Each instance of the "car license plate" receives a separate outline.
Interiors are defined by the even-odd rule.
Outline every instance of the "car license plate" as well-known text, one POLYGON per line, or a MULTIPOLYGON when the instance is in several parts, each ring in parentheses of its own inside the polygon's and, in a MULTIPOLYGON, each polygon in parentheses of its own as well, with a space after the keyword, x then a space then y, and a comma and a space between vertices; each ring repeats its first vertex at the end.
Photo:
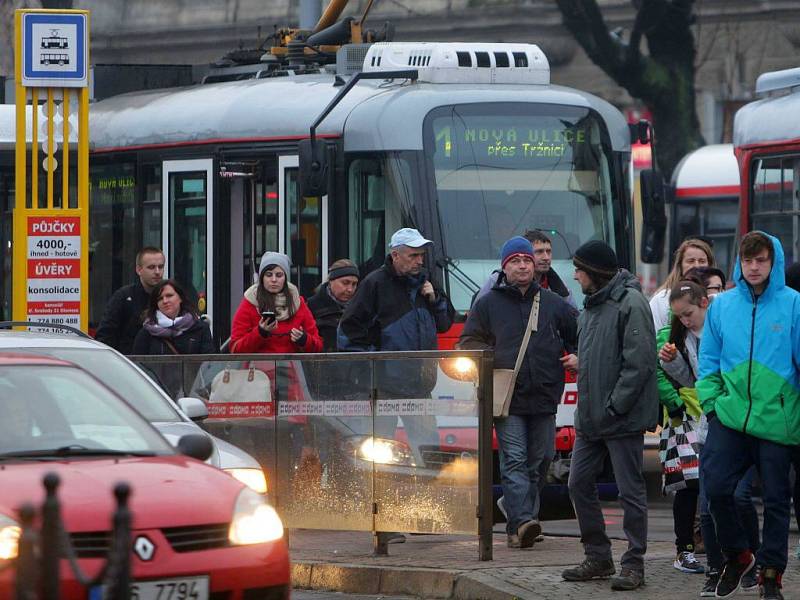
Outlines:
MULTIPOLYGON (((209 594, 209 577, 188 577, 182 578, 164 579, 132 582, 130 588, 130 600, 208 600, 209 594)), ((89 596, 89 600, 103 600, 103 588, 99 586, 92 589, 89 596)))

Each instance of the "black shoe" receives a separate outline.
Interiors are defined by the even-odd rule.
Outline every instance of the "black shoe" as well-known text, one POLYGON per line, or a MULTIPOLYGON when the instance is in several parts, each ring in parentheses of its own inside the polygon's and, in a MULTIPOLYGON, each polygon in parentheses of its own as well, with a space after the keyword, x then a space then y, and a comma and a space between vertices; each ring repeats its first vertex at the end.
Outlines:
POLYGON ((541 526, 538 521, 532 520, 524 523, 519 526, 517 532, 519 539, 521 548, 529 548, 533 546, 537 538, 541 533, 541 526))
POLYGON ((740 584, 742 594, 757 594, 759 591, 759 585, 758 583, 760 579, 759 574, 759 568, 757 565, 749 572, 743 575, 740 584))
POLYGON ((619 576, 613 577, 611 580, 611 589, 615 591, 625 591, 634 590, 644 585, 644 572, 623 567, 620 572, 619 576))
POLYGON ((584 561, 579 565, 575 567, 567 569, 562 572, 562 578, 567 581, 577 582, 582 581, 588 581, 594 579, 607 578, 615 574, 616 571, 613 560, 598 560, 587 556, 584 561))
POLYGON ((740 553, 736 558, 727 561, 720 576, 719 582, 717 586, 715 597, 720 598, 726 598, 735 594, 740 588, 742 576, 746 574, 752 570, 755 564, 755 556, 748 550, 740 553))
POLYGON ((707 576, 705 584, 701 591, 700 596, 703 597, 715 597, 716 593, 716 588, 719 581, 720 575, 718 570, 709 568, 707 572, 707 576))
POLYGON ((766 600, 784 600, 781 590, 782 584, 782 573, 776 569, 772 568, 765 568, 761 570, 759 592, 759 598, 766 600))

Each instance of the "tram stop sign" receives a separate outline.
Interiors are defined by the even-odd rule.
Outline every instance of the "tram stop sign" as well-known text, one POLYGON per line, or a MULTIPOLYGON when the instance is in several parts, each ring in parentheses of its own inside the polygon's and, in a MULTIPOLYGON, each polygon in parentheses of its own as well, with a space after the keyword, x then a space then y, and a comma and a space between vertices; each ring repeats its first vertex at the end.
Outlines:
POLYGON ((60 14, 28 12, 22 15, 22 85, 26 87, 86 87, 88 83, 88 43, 86 14, 60 14))

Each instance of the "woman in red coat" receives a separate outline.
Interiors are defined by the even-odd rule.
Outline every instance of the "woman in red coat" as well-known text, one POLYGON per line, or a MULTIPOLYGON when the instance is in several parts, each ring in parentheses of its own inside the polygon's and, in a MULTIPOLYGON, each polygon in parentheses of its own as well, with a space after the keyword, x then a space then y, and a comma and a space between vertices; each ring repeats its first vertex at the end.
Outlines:
POLYGON ((314 317, 296 287, 288 281, 290 264, 287 255, 275 252, 266 252, 261 259, 258 282, 247 289, 232 322, 231 353, 279 353, 320 352, 323 346, 314 317))

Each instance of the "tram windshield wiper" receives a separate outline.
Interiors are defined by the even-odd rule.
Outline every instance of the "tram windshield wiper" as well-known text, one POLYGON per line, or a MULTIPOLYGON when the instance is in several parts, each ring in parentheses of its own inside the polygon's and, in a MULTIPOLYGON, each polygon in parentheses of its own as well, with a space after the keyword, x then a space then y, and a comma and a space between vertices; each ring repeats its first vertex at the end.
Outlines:
POLYGON ((445 255, 442 259, 448 270, 454 278, 465 287, 469 289, 473 294, 478 292, 482 287, 477 283, 464 271, 458 266, 458 262, 450 257, 445 255))

